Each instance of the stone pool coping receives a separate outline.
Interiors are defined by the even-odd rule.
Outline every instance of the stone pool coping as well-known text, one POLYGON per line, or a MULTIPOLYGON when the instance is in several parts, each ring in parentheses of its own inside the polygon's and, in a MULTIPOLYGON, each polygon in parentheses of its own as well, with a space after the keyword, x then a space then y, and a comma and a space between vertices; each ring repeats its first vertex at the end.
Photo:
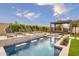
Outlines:
POLYGON ((69 36, 70 35, 65 35, 56 43, 55 44, 56 47, 62 48, 61 53, 60 51, 59 56, 68 56, 69 49, 71 41, 71 39, 69 39, 69 42, 67 46, 61 45, 60 44, 63 40, 65 38, 69 36))
POLYGON ((0 56, 6 56, 6 53, 3 47, 0 47, 0 56))
MULTIPOLYGON (((0 41, 5 41, 0 43, 0 45, 1 45, 5 43, 6 44, 6 42, 9 42, 11 41, 14 42, 14 40, 11 40, 11 39, 17 39, 15 42, 17 42, 19 40, 21 41, 20 39, 24 37, 18 37, 17 38, 16 37, 14 38, 12 37, 12 38, 8 38, 8 40, 6 39, 4 40, 5 36, 1 36, 0 38, 2 38, 3 37, 3 39, 1 39, 0 41), (19 38, 20 38, 20 39, 19 38)), ((4 47, 0 46, 0 56, 7 56, 6 52, 5 52, 4 47)), ((37 37, 37 36, 40 37, 40 35, 42 36, 45 35, 44 33, 41 33, 42 34, 38 33, 38 35, 36 34, 36 36, 34 35, 34 38, 37 37), (40 35, 39 34, 40 34, 40 35)), ((50 35, 50 34, 46 34, 46 36, 50 35)), ((30 36, 30 35, 29 35, 30 36)), ((33 35, 32 36, 33 36, 33 35)), ((26 36, 25 37, 26 37, 26 36)), ((30 37, 31 38, 31 37, 30 37)), ((8 44, 8 43, 7 43, 8 44)))
POLYGON ((63 48, 60 54, 58 55, 61 56, 68 56, 70 46, 71 40, 70 38, 69 41, 69 42, 67 46, 63 47, 63 48))

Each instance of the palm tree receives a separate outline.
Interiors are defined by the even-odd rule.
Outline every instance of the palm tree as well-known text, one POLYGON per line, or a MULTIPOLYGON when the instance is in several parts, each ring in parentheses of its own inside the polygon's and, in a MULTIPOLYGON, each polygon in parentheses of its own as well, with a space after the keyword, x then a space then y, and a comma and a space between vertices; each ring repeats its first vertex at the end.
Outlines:
POLYGON ((75 22, 71 22, 72 28, 74 27, 75 29, 75 33, 74 34, 76 40, 76 35, 77 35, 76 31, 76 27, 78 27, 78 22, 76 20, 75 22))

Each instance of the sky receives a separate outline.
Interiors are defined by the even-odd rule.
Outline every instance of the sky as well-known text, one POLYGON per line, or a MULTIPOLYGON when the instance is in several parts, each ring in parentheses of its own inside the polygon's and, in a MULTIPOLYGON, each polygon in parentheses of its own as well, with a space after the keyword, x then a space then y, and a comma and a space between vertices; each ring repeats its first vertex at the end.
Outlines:
POLYGON ((76 19, 79 19, 79 4, 75 3, 60 3, 62 4, 56 3, 10 3, 12 4, 8 3, 3 3, 1 4, 0 2, 0 23, 14 23, 16 21, 19 23, 23 24, 27 24, 38 25, 49 26, 50 22, 56 21, 59 20, 69 20, 74 19, 72 20, 76 19))

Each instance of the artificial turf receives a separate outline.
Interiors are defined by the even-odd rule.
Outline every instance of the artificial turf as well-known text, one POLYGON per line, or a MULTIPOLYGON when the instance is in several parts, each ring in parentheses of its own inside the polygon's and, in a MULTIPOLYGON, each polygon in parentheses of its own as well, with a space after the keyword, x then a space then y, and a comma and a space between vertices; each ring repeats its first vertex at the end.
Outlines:
POLYGON ((72 38, 71 43, 69 50, 69 56, 79 56, 79 40, 75 39, 73 39, 72 38))

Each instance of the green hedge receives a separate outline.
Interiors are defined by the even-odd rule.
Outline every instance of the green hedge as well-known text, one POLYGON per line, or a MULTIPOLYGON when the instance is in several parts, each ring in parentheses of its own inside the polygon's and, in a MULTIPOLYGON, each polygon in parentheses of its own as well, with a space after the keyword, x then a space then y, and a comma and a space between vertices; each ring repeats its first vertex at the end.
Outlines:
POLYGON ((67 38, 64 38, 62 42, 59 44, 66 46, 67 46, 69 41, 69 37, 65 37, 67 38))
POLYGON ((23 24, 13 23, 14 24, 10 24, 10 28, 12 32, 19 32, 19 28, 20 29, 24 32, 37 31, 46 32, 50 32, 50 28, 46 26, 42 26, 32 25, 27 25, 23 24))

